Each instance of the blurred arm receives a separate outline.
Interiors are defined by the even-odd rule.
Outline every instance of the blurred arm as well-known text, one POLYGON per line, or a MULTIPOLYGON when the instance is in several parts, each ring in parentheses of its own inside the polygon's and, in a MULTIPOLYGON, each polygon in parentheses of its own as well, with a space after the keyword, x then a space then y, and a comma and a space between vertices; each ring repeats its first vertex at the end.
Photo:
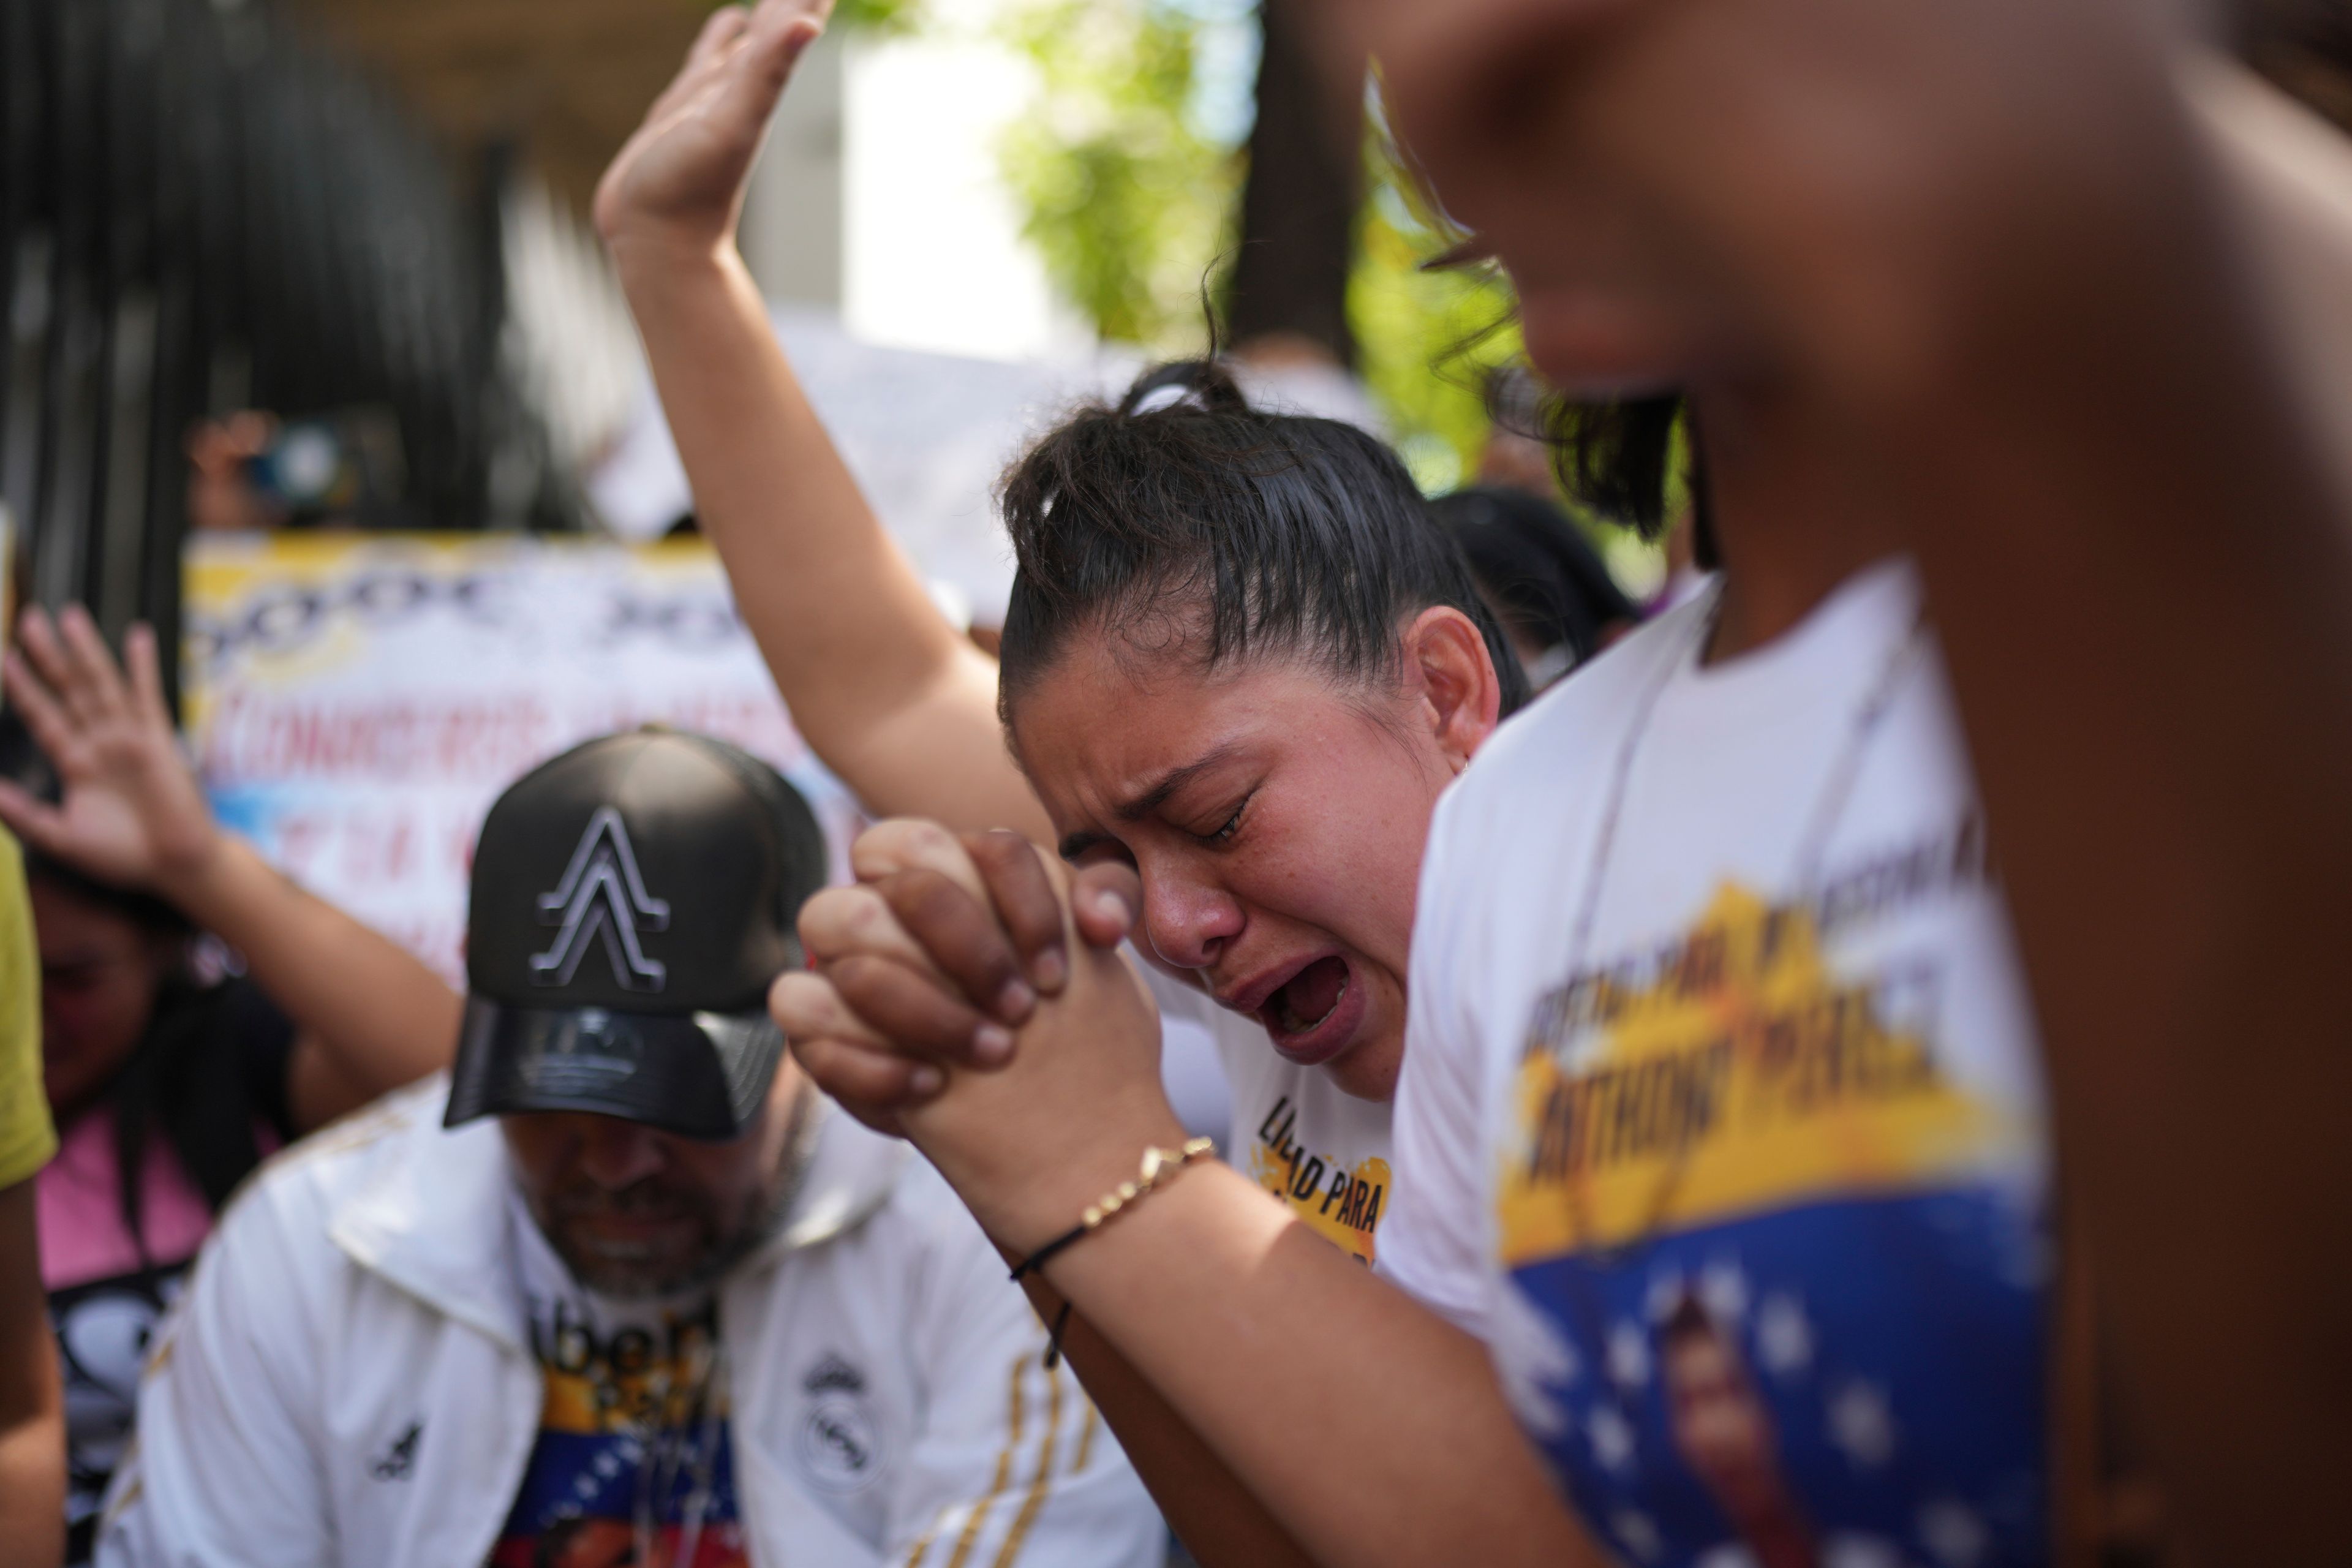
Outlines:
POLYGON ((2062 1149, 2135 1414, 2193 1540, 2213 1559, 2311 1561, 2340 1549, 2340 1523, 2324 1503, 2352 1380, 2352 1224, 2341 1110, 2352 1090, 2338 976, 2352 922, 2352 531, 2331 484, 2320 416, 2275 331, 2284 318, 2315 348, 2324 325, 2263 279, 2220 167, 2182 117, 2152 113, 2082 188, 2076 213, 2058 203, 2011 217, 1966 287, 1922 303, 1966 333, 1966 347, 1869 424, 1891 468, 1947 653, 2042 1022, 2062 1149))
POLYGON ((290 1018, 299 1031, 289 1069, 289 1100, 298 1130, 309 1131, 389 1091, 447 1067, 454 1055, 463 1009, 459 996, 408 950, 282 876, 243 839, 221 833, 208 857, 160 882, 159 890, 194 921, 241 952, 251 977, 290 1018))
POLYGON ((126 639, 128 678, 78 605, 53 621, 37 609, 24 616, 20 649, 6 664, 5 689, 59 774, 64 798, 51 805, 0 781, 0 817, 30 845, 104 883, 149 890, 244 954, 252 976, 299 1030, 288 1086, 295 1121, 303 1131, 447 1065, 454 1053, 461 1012, 459 998, 413 953, 278 874, 246 841, 220 829, 175 740, 163 698, 153 632, 136 626, 126 639))
POLYGON ((140 1381, 137 1433, 110 1481, 92 1561, 105 1568, 300 1568, 389 1558, 386 1546, 337 1541, 326 1459, 332 1453, 320 1412, 331 1373, 318 1359, 312 1261, 332 1244, 290 1232, 264 1193, 231 1206, 203 1252, 185 1293, 157 1335, 140 1381))
POLYGON ((1025 1568, 1162 1568, 1167 1529, 1121 1450, 1102 1431, 1102 1416, 1065 1365, 1046 1366, 1039 1324, 1020 1293, 1009 1287, 994 1249, 945 1189, 913 1176, 899 1201, 926 1209, 922 1224, 933 1240, 914 1274, 909 1371, 924 1392, 923 1415, 908 1457, 911 1473, 892 1487, 879 1562, 924 1568, 953 1563, 1001 1563, 1025 1568))
POLYGON ((8 1542, 7 1561, 23 1568, 55 1568, 64 1551, 66 1474, 64 1410, 60 1376, 41 1282, 36 1219, 35 1182, 27 1179, 0 1191, 0 1542, 8 1542))
POLYGON ((2193 109, 2213 139, 2228 184, 2250 220, 2252 254, 2279 342, 2299 377, 2304 405, 2315 418, 2315 434, 2333 468, 2338 496, 2352 497, 2352 140, 2259 77, 2224 58, 2198 52, 2189 58, 2185 79, 2193 109))

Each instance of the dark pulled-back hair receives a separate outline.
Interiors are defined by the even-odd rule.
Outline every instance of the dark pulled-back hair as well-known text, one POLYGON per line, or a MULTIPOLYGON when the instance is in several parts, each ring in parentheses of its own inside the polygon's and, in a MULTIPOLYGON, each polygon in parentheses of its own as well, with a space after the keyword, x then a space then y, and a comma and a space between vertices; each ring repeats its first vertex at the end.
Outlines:
POLYGON ((998 495, 1019 563, 1003 630, 1000 709, 1009 725, 1013 703, 1078 632, 1113 627, 1145 647, 1184 647, 1204 670, 1250 657, 1301 655, 1344 677, 1376 681, 1395 672, 1402 622, 1440 605, 1460 610, 1476 624, 1498 676, 1504 714, 1528 700, 1526 679, 1449 534, 1439 526, 1398 457, 1375 437, 1344 422, 1255 409, 1214 359, 1165 364, 1141 376, 1118 403, 1085 405, 1036 443, 1007 471, 998 495))
POLYGON ((1546 391, 1523 366, 1508 364, 1489 374, 1484 386, 1488 415, 1499 426, 1546 443, 1551 449, 1554 472, 1565 496, 1592 514, 1654 542, 1665 531, 1677 429, 1686 437, 1689 487, 1697 563, 1709 570, 1717 566, 1710 501, 1699 441, 1684 398, 1678 393, 1609 401, 1577 401, 1546 391))
POLYGON ((1487 600, 1524 635, 1544 648, 1564 647, 1568 656, 1562 668, 1578 666, 1603 650, 1614 628, 1638 621, 1641 613, 1615 584, 1601 558, 1562 510, 1549 500, 1507 486, 1473 486, 1433 500, 1432 513, 1454 534, 1473 575, 1487 600))
POLYGON ((1664 529, 1675 430, 1684 410, 1679 396, 1663 396, 1599 404, 1554 403, 1547 414, 1558 475, 1567 493, 1601 516, 1635 530, 1644 539, 1655 540, 1664 529))

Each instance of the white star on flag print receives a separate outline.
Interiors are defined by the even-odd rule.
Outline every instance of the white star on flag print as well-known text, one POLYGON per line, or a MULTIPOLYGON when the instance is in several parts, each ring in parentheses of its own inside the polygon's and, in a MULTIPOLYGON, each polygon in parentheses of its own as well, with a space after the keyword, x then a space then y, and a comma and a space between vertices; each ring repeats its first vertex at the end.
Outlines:
POLYGON ((1591 962, 1536 1000, 1511 1068, 1508 1130, 1491 1199, 1505 1289, 1491 1336, 1512 1402, 1569 1491, 1626 1561, 1671 1568, 1801 1562, 1838 1568, 1947 1568, 2046 1559, 2044 1300, 2051 1253, 2029 1122, 1984 1079, 1952 1073, 1935 998, 1950 996, 1924 968, 1836 963, 1812 909, 1725 882, 1669 946, 1682 961, 1591 962))
POLYGON ((1896 1441, 1894 1422, 1884 1395, 1868 1383, 1857 1382, 1847 1385, 1833 1396, 1829 1405, 1828 1419, 1832 1439, 1860 1468, 1872 1468, 1883 1467, 1894 1458, 1896 1441))

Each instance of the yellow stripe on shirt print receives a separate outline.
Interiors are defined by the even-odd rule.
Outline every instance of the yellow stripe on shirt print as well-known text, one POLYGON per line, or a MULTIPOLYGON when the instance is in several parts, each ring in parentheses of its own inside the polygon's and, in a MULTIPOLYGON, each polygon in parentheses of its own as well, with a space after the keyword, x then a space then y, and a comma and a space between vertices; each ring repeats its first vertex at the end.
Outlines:
POLYGON ((1502 1258, 1511 1267, 1816 1200, 1920 1190, 1995 1164, 2028 1148, 2028 1131, 1948 1079, 1926 1038, 1885 1016, 1889 984, 1845 984, 1825 963, 1812 914, 1801 906, 1773 907, 1750 890, 1727 883, 1657 972, 1633 989, 1590 975, 1538 1004, 1516 1086, 1516 1133, 1505 1150, 1496 1201, 1502 1258))
POLYGON ((1252 1149, 1249 1173, 1254 1180, 1289 1207, 1308 1227, 1368 1266, 1374 1260, 1376 1226, 1387 1205, 1391 1173, 1388 1163, 1375 1155, 1347 1167, 1293 1147, 1284 1153, 1260 1144, 1252 1149))
POLYGON ((581 1435, 679 1427, 697 1418, 726 1417, 729 1405, 725 1384, 711 1382, 707 1363, 711 1352, 706 1346, 689 1345, 672 1356, 610 1370, 601 1367, 586 1372, 572 1372, 542 1362, 544 1394, 541 1424, 542 1430, 581 1435), (712 1408, 698 1412, 698 1396, 707 1386, 712 1408))

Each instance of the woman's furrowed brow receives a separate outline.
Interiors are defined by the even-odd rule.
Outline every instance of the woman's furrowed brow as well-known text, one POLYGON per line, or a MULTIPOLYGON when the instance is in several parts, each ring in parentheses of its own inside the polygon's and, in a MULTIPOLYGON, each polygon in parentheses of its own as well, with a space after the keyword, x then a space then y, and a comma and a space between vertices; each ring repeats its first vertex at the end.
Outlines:
POLYGON ((1150 816, 1192 781, 1228 762, 1239 748, 1230 742, 1219 745, 1194 761, 1170 770, 1153 784, 1114 809, 1120 821, 1132 822, 1150 816))
MULTIPOLYGON (((1198 759, 1171 769, 1113 809, 1114 817, 1122 822, 1136 822, 1152 815, 1189 784, 1230 761, 1240 749, 1237 743, 1228 742, 1216 746, 1198 759)), ((1088 850, 1110 840, 1110 835, 1091 830, 1078 830, 1062 838, 1057 850, 1064 859, 1074 861, 1088 850)))

